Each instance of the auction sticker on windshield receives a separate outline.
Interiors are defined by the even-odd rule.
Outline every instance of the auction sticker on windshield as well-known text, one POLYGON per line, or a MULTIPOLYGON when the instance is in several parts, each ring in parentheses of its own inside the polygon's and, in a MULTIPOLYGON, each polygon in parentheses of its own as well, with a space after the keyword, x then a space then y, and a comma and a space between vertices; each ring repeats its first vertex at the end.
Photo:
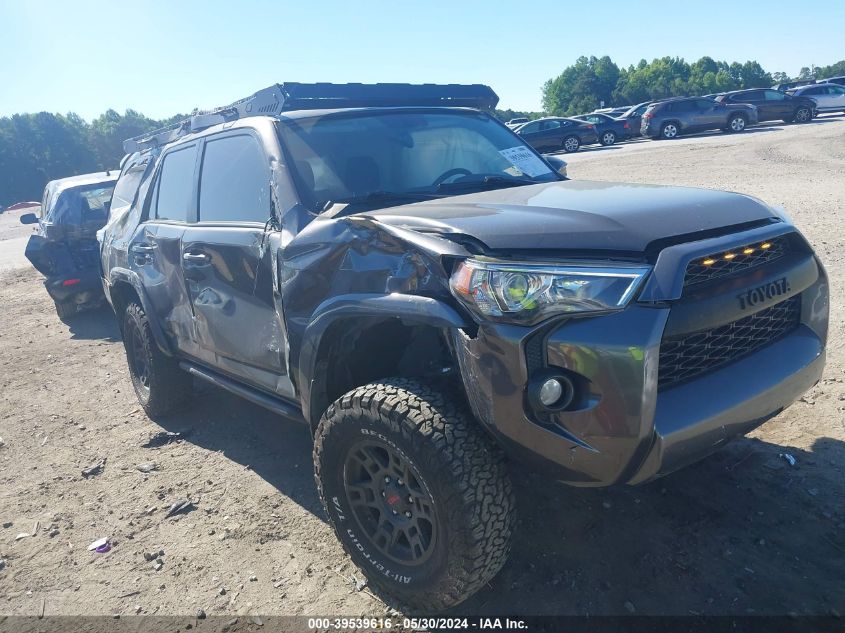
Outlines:
POLYGON ((503 157, 509 161, 524 174, 531 177, 534 177, 550 173, 550 168, 538 157, 527 148, 523 146, 519 146, 500 150, 499 152, 503 157))

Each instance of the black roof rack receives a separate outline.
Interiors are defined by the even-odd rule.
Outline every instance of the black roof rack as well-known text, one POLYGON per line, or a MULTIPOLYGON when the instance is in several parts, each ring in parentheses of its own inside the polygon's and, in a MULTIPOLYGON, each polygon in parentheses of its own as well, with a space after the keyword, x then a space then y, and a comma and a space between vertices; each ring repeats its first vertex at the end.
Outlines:
POLYGON ((124 150, 128 153, 150 149, 166 144, 190 132, 195 132, 216 124, 253 116, 280 116, 284 111, 340 108, 420 106, 425 107, 468 107, 482 109, 492 109, 498 104, 498 97, 489 86, 478 84, 412 84, 390 83, 368 84, 352 83, 346 84, 285 82, 268 87, 246 98, 225 106, 206 111, 197 111, 188 119, 124 141, 124 150))

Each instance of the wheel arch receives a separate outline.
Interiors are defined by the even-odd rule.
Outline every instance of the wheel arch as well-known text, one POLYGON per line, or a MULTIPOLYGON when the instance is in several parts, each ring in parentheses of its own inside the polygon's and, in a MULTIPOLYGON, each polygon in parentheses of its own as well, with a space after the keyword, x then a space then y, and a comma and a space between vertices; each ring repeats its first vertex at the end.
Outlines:
POLYGON ((110 272, 107 287, 107 296, 116 316, 122 333, 123 323, 122 315, 128 305, 133 301, 138 301, 144 310, 156 343, 160 350, 168 356, 172 356, 172 350, 145 290, 137 274, 132 271, 123 269, 114 269, 110 272))
POLYGON ((348 295, 334 298, 319 308, 304 333, 298 367, 303 415, 313 431, 329 404, 351 389, 376 380, 399 374, 406 376, 433 374, 457 365, 450 350, 448 330, 469 327, 470 323, 453 308, 444 302, 428 297, 397 294, 385 295, 348 295))

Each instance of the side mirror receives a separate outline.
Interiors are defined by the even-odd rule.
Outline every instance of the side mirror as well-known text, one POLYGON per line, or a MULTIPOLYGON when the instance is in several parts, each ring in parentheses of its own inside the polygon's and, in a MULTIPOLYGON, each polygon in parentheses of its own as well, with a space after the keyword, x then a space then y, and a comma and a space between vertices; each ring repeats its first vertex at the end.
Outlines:
POLYGON ((567 172, 567 162, 555 155, 544 154, 543 157, 552 169, 564 177, 568 177, 567 172))
POLYGON ((36 224, 39 222, 38 218, 35 213, 28 213, 21 215, 19 219, 22 224, 36 224))

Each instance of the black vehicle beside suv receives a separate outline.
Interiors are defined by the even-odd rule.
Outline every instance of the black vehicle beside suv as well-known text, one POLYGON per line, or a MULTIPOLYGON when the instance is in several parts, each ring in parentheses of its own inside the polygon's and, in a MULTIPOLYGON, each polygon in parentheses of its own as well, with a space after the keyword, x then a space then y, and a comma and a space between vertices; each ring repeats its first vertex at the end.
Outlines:
POLYGON ((40 217, 30 213, 20 216, 22 224, 38 224, 38 231, 29 238, 24 254, 37 270, 46 277, 44 284, 49 295, 53 299, 58 316, 65 321, 80 311, 102 305, 104 301, 99 268, 99 249, 96 234, 107 222, 111 198, 118 175, 117 170, 75 176, 51 181, 46 185, 43 195, 40 217))
POLYGON ((596 134, 601 145, 608 146, 613 145, 617 142, 628 140, 633 134, 630 123, 627 120, 614 118, 606 114, 598 113, 591 113, 589 114, 577 115, 571 118, 589 123, 595 126, 596 134))
POLYGON ((748 126, 758 123, 757 109, 751 104, 724 103, 702 97, 693 98, 674 98, 652 103, 642 116, 641 133, 653 139, 672 139, 682 134, 719 129, 729 132, 741 132, 748 126))
POLYGON ((504 458, 539 469, 550 479, 582 486, 643 483, 682 467, 775 416, 819 380, 824 365, 828 320, 828 281, 823 267, 802 235, 782 213, 749 196, 716 191, 563 179, 541 156, 489 112, 498 98, 485 86, 285 84, 124 145, 130 154, 120 178, 136 178, 130 206, 103 231, 103 286, 120 322, 132 382, 143 408, 154 418, 190 396, 192 375, 309 426, 313 434, 315 477, 328 519, 345 549, 375 587, 407 607, 431 611, 453 606, 484 586, 506 562, 514 525, 513 498, 504 458))
POLYGON ((539 119, 517 126, 514 130, 525 142, 538 151, 547 152, 563 151, 567 153, 573 153, 578 151, 582 145, 597 143, 599 139, 595 126, 591 123, 570 118, 558 117, 548 117, 539 119))
POLYGON ((814 100, 808 97, 793 96, 784 92, 772 89, 751 89, 734 91, 721 94, 715 97, 716 101, 725 105, 740 104, 751 104, 757 108, 758 116, 758 121, 782 120, 786 123, 794 122, 799 123, 804 123, 812 120, 816 113, 817 104, 814 100))

